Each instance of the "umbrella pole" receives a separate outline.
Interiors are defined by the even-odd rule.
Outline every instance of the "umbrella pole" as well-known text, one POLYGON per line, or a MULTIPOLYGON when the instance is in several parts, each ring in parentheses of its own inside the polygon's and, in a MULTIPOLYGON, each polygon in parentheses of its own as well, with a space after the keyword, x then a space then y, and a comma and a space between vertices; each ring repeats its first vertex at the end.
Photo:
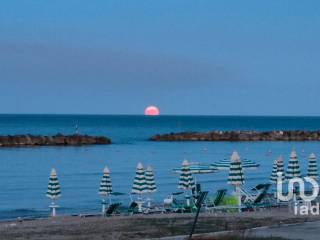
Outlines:
POLYGON ((138 211, 141 212, 142 212, 142 198, 141 194, 139 194, 137 203, 138 205, 138 211))
POLYGON ((56 215, 56 208, 54 206, 52 209, 52 216, 55 217, 56 215))
POLYGON ((241 212, 241 199, 240 186, 238 185, 236 185, 236 190, 235 188, 237 198, 238 200, 238 211, 241 212))
POLYGON ((188 191, 187 191, 185 196, 186 198, 186 203, 189 208, 190 204, 190 197, 192 194, 192 192, 190 196, 188 193, 188 191))
POLYGON ((147 205, 150 210, 151 206, 151 193, 150 193, 148 198, 147 199, 147 205))
POLYGON ((50 207, 52 210, 52 217, 55 217, 56 215, 56 206, 54 201, 53 200, 50 206, 50 207))
POLYGON ((103 197, 102 202, 102 216, 104 216, 106 211, 106 201, 103 197))

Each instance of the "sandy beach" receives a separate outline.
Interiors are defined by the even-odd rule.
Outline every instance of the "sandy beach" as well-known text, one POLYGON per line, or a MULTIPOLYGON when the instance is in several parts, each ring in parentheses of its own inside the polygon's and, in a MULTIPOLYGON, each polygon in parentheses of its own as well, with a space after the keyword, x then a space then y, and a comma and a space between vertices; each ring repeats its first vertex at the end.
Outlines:
MULTIPOLYGON (((41 240, 39 239, 60 240, 83 239, 99 240, 102 239, 155 239, 163 237, 171 237, 185 235, 189 234, 194 215, 190 214, 155 214, 153 215, 115 216, 105 218, 99 217, 71 217, 69 216, 18 222, 19 221, 4 222, 0 223, 0 233, 1 239, 11 240, 26 239, 41 240)), ((298 216, 288 213, 287 209, 276 209, 264 211, 222 214, 201 214, 199 220, 196 231, 196 234, 229 231, 236 231, 251 233, 248 229, 259 228, 264 226, 276 228, 296 223, 315 222, 320 220, 320 217, 307 216, 307 217, 298 216)), ((272 233, 269 231, 262 232, 261 231, 250 231, 258 236, 261 235, 266 236, 266 233, 272 233)))

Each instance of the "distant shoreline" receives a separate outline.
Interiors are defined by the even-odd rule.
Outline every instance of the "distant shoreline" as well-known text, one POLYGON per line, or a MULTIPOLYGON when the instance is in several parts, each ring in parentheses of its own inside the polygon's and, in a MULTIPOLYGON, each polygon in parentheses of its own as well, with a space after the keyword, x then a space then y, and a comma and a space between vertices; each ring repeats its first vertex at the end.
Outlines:
POLYGON ((314 131, 296 130, 288 131, 290 130, 282 131, 281 130, 275 131, 220 131, 198 132, 184 132, 164 134, 159 134, 155 135, 150 138, 151 141, 227 141, 231 142, 242 141, 320 141, 320 130, 314 131))
POLYGON ((109 138, 102 136, 94 136, 75 134, 71 135, 67 135, 57 134, 52 136, 38 135, 25 134, 23 135, 12 135, 0 136, 0 147, 14 147, 37 146, 71 146, 94 145, 98 145, 111 144, 111 140, 109 138))

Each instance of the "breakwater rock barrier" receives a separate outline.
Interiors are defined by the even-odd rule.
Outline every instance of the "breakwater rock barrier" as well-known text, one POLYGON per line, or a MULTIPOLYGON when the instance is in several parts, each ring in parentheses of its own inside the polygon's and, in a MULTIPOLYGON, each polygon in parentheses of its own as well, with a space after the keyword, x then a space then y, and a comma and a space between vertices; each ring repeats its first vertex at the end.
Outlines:
POLYGON ((107 144, 111 144, 111 140, 109 138, 102 136, 96 136, 82 135, 78 134, 70 135, 57 134, 52 136, 48 136, 36 135, 24 134, 26 135, 12 135, 0 136, 0 147, 8 147, 31 146, 79 146, 84 145, 107 144))
POLYGON ((163 134, 159 134, 155 135, 150 138, 151 141, 231 141, 293 141, 320 141, 320 130, 316 131, 293 130, 283 131, 244 131, 220 131, 198 132, 186 132, 163 134))

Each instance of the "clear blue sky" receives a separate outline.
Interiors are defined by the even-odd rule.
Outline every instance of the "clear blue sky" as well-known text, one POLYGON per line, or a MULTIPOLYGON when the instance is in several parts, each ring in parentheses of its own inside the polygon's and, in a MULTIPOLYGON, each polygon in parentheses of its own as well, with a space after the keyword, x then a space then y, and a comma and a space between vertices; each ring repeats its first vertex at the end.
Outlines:
POLYGON ((198 0, 122 1, 93 1, 67 0, 55 1, 25 0, 2 0, 0 4, 0 113, 60 113, 141 114, 146 105, 153 104, 158 106, 163 114, 252 115, 320 115, 320 1, 277 0, 259 1, 198 0))

